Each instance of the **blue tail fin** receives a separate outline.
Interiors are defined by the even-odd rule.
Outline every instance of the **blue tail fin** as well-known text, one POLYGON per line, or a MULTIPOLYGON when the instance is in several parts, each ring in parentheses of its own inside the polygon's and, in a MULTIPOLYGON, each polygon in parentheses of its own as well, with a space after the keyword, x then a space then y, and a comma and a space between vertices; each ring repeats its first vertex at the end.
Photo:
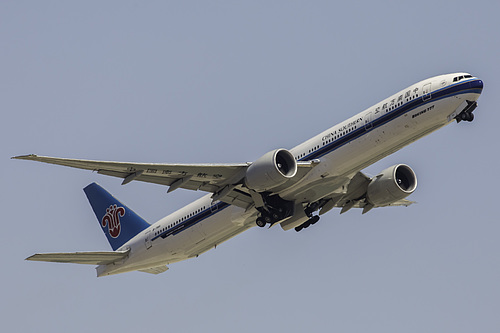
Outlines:
POLYGON ((147 222, 115 198, 108 192, 96 183, 92 183, 83 189, 101 226, 113 250, 116 250, 140 232, 150 226, 147 222))

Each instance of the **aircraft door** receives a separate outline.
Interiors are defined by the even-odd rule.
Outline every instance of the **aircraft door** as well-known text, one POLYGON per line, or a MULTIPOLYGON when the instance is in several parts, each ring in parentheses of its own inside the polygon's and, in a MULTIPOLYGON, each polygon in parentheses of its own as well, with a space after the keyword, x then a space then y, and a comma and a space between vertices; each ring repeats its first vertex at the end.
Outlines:
POLYGON ((210 208, 212 213, 216 212, 218 209, 218 200, 217 202, 213 202, 210 208))
POLYGON ((365 130, 367 130, 371 129, 373 125, 372 122, 372 113, 370 110, 364 117, 364 124, 365 130))
POLYGON ((145 241, 146 249, 148 249, 152 247, 152 244, 151 239, 152 235, 151 231, 148 231, 146 234, 145 241))
POLYGON ((424 85, 422 89, 422 97, 423 101, 427 101, 427 100, 431 99, 431 83, 428 83, 424 85))

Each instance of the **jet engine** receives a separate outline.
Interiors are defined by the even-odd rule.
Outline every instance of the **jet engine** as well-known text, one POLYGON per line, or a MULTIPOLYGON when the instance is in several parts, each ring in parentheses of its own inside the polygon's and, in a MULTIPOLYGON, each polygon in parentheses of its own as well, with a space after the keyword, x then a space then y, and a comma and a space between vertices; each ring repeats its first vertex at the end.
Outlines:
POLYGON ((403 164, 399 164, 390 167, 381 172, 382 173, 372 179, 368 186, 367 193, 367 200, 375 206, 386 206, 392 203, 405 198, 412 193, 413 193, 417 186, 417 179, 415 173, 409 166, 403 164))
POLYGON ((247 187, 258 192, 270 190, 284 183, 288 180, 294 177, 297 172, 297 164, 295 159, 289 151, 285 149, 277 149, 267 153, 258 159, 247 168, 245 182, 247 187))

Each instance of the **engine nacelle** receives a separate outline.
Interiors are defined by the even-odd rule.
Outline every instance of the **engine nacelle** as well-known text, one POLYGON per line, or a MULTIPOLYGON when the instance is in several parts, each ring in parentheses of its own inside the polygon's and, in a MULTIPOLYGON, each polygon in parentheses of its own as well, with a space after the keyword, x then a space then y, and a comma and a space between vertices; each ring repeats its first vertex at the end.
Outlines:
POLYGON ((375 206, 385 206, 397 201, 405 198, 412 193, 413 193, 417 186, 417 179, 415 173, 409 166, 403 164, 399 164, 390 167, 381 172, 382 173, 373 178, 368 186, 367 193, 367 200, 375 206))
POLYGON ((288 180, 294 177, 297 172, 297 164, 295 159, 289 151, 285 149, 276 149, 265 154, 249 166, 246 172, 245 184, 249 188, 259 192, 270 190, 284 183, 288 180))

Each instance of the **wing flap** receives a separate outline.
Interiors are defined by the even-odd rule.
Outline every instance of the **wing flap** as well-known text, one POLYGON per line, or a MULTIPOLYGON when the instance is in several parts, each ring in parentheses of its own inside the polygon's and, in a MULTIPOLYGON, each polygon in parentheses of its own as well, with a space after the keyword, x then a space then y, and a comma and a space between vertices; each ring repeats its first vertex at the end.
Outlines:
MULTIPOLYGON (((416 203, 415 201, 411 201, 406 199, 402 199, 384 206, 376 206, 379 207, 384 207, 403 206, 407 207, 409 206, 416 203)), ((366 206, 366 202, 364 198, 363 200, 356 201, 356 202, 357 203, 353 204, 352 208, 363 208, 366 206)), ((337 203, 336 203, 334 207, 343 207, 343 204, 337 203)))
POLYGON ((35 254, 25 259, 27 260, 34 261, 65 263, 85 264, 92 265, 106 265, 125 258, 128 255, 129 251, 101 251, 99 252, 84 252, 62 253, 41 253, 35 254))
POLYGON ((401 199, 403 200, 399 200, 388 205, 386 206, 403 206, 407 207, 411 205, 416 203, 415 201, 411 201, 406 199, 401 199))
POLYGON ((164 272, 168 270, 169 268, 165 265, 162 266, 158 266, 145 269, 138 270, 141 272, 152 274, 159 274, 164 272))

